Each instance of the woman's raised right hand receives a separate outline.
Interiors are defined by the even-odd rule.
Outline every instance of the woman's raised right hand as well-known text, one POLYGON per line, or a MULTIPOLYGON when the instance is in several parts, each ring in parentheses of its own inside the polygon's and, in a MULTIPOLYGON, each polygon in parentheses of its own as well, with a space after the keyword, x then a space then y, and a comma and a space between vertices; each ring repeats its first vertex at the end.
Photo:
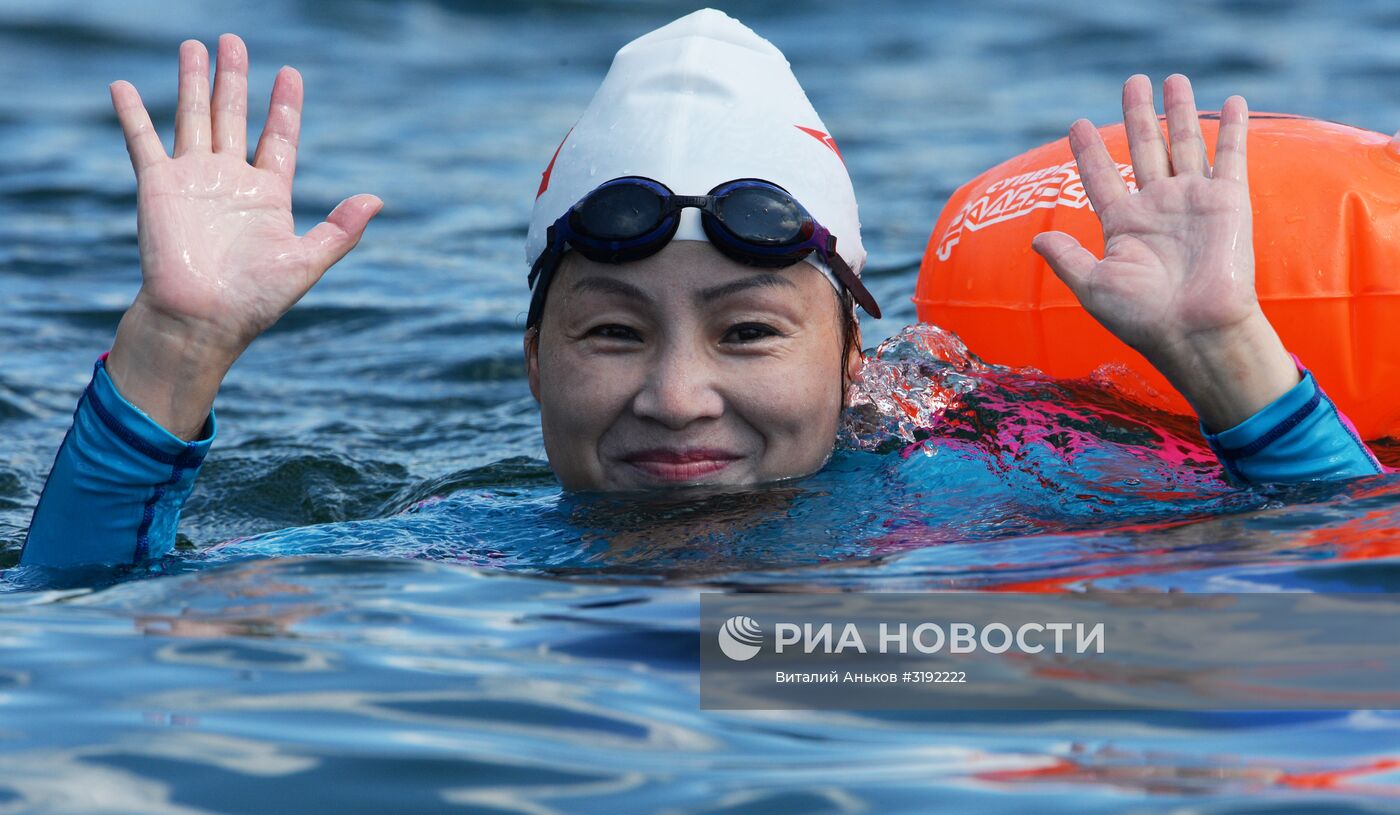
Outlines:
POLYGON ((286 312, 339 260, 357 244, 369 220, 382 208, 382 200, 366 193, 343 200, 324 221, 302 236, 295 235, 291 201, 303 96, 301 77, 295 69, 283 66, 274 82, 267 120, 251 164, 247 161, 247 51, 239 36, 222 35, 211 104, 208 53, 198 40, 181 43, 178 100, 173 157, 166 154, 135 87, 122 80, 109 86, 138 182, 138 238, 143 280, 139 293, 122 320, 105 366, 121 394, 169 431, 185 439, 197 438, 225 373, 247 346, 286 312))

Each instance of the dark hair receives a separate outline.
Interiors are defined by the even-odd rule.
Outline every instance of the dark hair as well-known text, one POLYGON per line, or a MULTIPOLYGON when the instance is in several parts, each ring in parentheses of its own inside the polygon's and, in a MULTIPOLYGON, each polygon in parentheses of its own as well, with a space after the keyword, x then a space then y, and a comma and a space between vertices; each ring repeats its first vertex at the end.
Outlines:
POLYGON ((857 339, 858 325, 858 318, 855 312, 855 302, 852 293, 843 288, 838 300, 839 311, 838 316, 842 324, 842 352, 840 358, 840 367, 842 382, 842 394, 843 400, 849 383, 846 378, 847 361, 857 339))

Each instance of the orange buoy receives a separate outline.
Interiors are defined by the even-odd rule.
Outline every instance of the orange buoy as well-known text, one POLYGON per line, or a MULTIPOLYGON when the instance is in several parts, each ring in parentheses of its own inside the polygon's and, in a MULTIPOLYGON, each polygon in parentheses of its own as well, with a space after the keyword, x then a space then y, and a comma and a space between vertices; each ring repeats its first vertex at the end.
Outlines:
MULTIPOLYGON (((1290 352, 1296 353, 1365 438, 1400 435, 1400 152, 1385 134, 1288 114, 1257 113, 1250 116, 1248 148, 1256 263, 1256 288, 1262 307, 1290 352)), ((1146 360, 1099 326, 1030 246, 1034 235, 1056 229, 1073 235, 1100 257, 1103 235, 1083 188, 1066 138, 1023 154, 985 172, 956 191, 940 214, 924 255, 914 297, 919 319, 955 331, 977 355, 993 363, 1033 367, 1059 377, 1084 377, 1105 364, 1120 363, 1139 374, 1164 407, 1190 413, 1187 403, 1146 360)), ((1100 129, 1110 153, 1131 186, 1134 177, 1122 124, 1100 129)), ((1211 156, 1218 130, 1219 114, 1201 113, 1201 126, 1211 156)))

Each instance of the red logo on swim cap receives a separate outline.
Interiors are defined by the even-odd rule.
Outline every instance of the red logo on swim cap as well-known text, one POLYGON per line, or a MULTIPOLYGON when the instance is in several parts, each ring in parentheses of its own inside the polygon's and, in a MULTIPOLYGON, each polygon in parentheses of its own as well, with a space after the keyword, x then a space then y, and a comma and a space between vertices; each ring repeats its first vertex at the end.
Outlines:
POLYGON ((844 160, 833 138, 828 134, 818 130, 799 125, 794 125, 800 130, 814 137, 832 150, 844 164, 844 160))
POLYGON ((571 128, 557 148, 548 165, 542 174, 542 180, 537 192, 536 199, 545 192, 548 186, 553 167, 558 155, 572 130, 571 128))

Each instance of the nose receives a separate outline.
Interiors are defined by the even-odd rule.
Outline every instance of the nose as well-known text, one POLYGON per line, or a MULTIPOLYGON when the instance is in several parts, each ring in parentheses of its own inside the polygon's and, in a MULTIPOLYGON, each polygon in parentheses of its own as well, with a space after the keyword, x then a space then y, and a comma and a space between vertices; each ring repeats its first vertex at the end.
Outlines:
POLYGON ((668 345, 664 353, 657 356, 642 386, 633 399, 633 411, 637 416, 654 420, 672 430, 679 430, 698 420, 722 416, 724 409, 724 398, 719 389, 720 377, 713 360, 700 348, 687 344, 673 343, 668 345))

